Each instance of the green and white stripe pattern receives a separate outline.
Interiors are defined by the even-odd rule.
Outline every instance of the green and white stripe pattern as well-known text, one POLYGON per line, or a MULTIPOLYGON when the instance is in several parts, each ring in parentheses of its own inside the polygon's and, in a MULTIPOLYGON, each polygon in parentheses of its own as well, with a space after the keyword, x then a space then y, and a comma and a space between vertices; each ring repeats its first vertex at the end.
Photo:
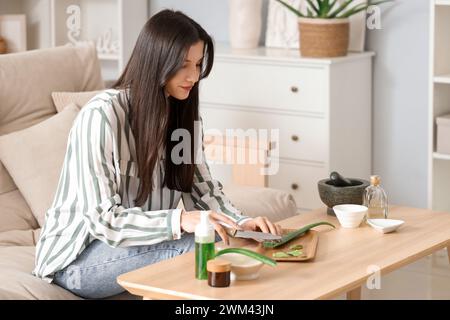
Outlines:
POLYGON ((32 274, 51 282, 53 274, 69 265, 93 240, 98 239, 113 247, 121 247, 156 244, 163 241, 181 238, 180 221, 181 210, 176 208, 181 198, 187 211, 198 210, 212 210, 224 213, 240 224, 249 219, 233 206, 223 193, 221 183, 212 179, 206 160, 196 166, 192 193, 184 193, 161 186, 164 175, 164 161, 162 157, 153 174, 154 189, 143 206, 138 208, 134 203, 140 180, 137 173, 136 152, 134 140, 128 120, 128 107, 125 101, 125 91, 109 89, 103 92, 93 98, 80 112, 74 122, 69 135, 66 153, 56 193, 51 207, 46 213, 46 220, 36 250, 36 266, 32 274))

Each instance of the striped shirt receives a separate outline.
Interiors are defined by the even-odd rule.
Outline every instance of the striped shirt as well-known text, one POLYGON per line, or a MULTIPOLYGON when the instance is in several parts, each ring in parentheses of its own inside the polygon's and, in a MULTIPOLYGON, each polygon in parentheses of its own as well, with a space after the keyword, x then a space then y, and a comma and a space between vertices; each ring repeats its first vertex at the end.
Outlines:
POLYGON ((140 181, 137 170, 135 142, 128 119, 128 108, 125 91, 109 89, 103 92, 93 98, 77 115, 69 134, 65 157, 57 189, 52 205, 46 213, 46 221, 36 248, 36 264, 33 274, 51 283, 54 273, 64 268, 74 261, 91 242, 98 239, 113 247, 122 247, 142 245, 150 245, 169 240, 175 240, 181 238, 180 221, 181 209, 176 209, 181 198, 186 210, 213 210, 225 214, 240 225, 248 219, 223 195, 221 183, 212 179, 203 151, 201 163, 196 164, 193 187, 190 193, 172 190, 162 186, 164 175, 164 160, 162 156, 155 167, 153 175, 154 187, 143 206, 139 207, 134 204, 140 181))

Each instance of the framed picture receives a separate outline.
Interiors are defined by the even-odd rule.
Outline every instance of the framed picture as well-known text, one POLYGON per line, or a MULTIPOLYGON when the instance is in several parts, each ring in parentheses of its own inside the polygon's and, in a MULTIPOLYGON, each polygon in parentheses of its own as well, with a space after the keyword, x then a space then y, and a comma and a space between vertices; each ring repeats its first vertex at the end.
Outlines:
POLYGON ((2 37, 6 43, 7 50, 6 53, 11 53, 25 51, 27 50, 26 39, 26 15, 0 15, 0 37, 2 37))

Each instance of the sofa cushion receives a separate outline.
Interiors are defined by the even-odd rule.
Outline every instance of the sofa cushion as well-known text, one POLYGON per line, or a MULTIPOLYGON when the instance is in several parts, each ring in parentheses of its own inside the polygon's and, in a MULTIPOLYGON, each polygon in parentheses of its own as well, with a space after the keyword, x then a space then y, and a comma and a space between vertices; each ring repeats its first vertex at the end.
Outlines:
POLYGON ((43 226, 46 212, 51 205, 55 194, 65 155, 68 137, 73 122, 79 111, 77 105, 71 104, 60 113, 43 122, 26 129, 8 134, 0 137, 0 159, 10 173, 22 194, 30 207, 40 226, 43 226))
MULTIPOLYGON (((104 89, 104 85, 101 76, 100 65, 96 55, 95 45, 91 44, 86 44, 75 47, 71 45, 55 48, 29 51, 5 55, 0 55, 0 136, 29 127, 45 120, 56 113, 51 96, 52 91, 88 91, 104 89)), ((0 161, 0 193, 9 192, 17 188, 0 161)))
POLYGON ((3 232, 0 232, 0 246, 35 246, 39 238, 41 229, 16 230, 12 230, 3 232))
POLYGON ((228 197, 235 207, 241 210, 246 215, 252 217, 265 216, 274 223, 284 219, 291 217, 297 214, 297 208, 296 203, 292 195, 284 191, 276 189, 246 186, 224 185, 223 190, 224 194, 228 197))
POLYGON ((101 92, 101 89, 96 91, 80 92, 53 92, 52 95, 53 102, 56 108, 57 112, 61 112, 65 107, 72 103, 76 104, 80 109, 89 102, 90 99, 101 92))
POLYGON ((17 300, 32 299, 46 300, 51 299, 68 299, 72 300, 81 299, 68 291, 56 285, 48 283, 32 275, 32 270, 34 269, 35 247, 31 246, 11 246, 9 247, 0 247, 0 299, 19 299, 17 300))
POLYGON ((30 208, 23 197, 21 193, 17 189, 10 192, 0 194, 0 232, 12 230, 23 230, 34 229, 38 227, 38 224, 32 213, 30 208))

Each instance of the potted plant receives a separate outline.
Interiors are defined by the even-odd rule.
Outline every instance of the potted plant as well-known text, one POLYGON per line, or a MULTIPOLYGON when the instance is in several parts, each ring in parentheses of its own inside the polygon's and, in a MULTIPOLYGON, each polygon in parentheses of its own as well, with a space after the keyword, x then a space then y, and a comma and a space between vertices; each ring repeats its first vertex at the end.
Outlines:
POLYGON ((282 0, 275 0, 277 1, 299 17, 300 49, 302 56, 309 57, 337 57, 347 55, 349 43, 350 31, 350 24, 349 17, 365 10, 370 6, 392 1, 393 0, 386 0, 368 1, 351 6, 354 0, 346 0, 340 3, 336 0, 306 0, 307 4, 307 10, 306 15, 282 0))

